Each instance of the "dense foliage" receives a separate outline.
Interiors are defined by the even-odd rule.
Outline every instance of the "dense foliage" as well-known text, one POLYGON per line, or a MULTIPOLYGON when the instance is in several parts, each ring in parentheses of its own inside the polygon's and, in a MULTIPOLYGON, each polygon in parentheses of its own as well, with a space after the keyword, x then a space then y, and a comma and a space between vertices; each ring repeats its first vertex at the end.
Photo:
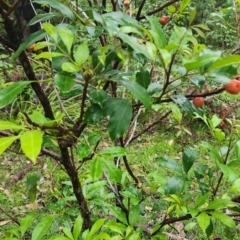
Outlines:
MULTIPOLYGON (((236 44, 237 34, 232 30, 237 28, 239 1, 208 1, 207 5, 199 1, 181 0, 161 1, 160 5, 154 1, 78 1, 34 0, 39 12, 29 23, 34 29, 26 25, 25 16, 19 9, 25 9, 24 2, 16 0, 11 4, 4 0, 0 0, 0 12, 2 17, 0 42, 2 46, 0 58, 1 78, 0 101, 1 114, 0 125, 0 153, 4 160, 6 156, 23 156, 24 169, 13 176, 18 180, 27 172, 34 168, 27 178, 26 188, 29 211, 17 218, 7 205, 1 202, 0 211, 14 222, 2 221, 4 227, 4 239, 130 239, 176 239, 177 235, 191 238, 195 232, 201 232, 200 238, 215 238, 219 224, 225 230, 220 233, 232 240, 240 231, 235 217, 239 217, 240 167, 240 145, 237 119, 224 119, 228 127, 226 132, 221 126, 223 118, 208 111, 208 104, 215 95, 228 93, 236 95, 240 92, 238 72, 240 56, 228 54, 224 50, 230 50, 236 44), (164 135, 172 131, 182 142, 180 155, 176 156, 155 152, 151 171, 144 170, 144 163, 137 161, 148 147, 141 143, 142 137, 159 125, 165 125, 164 135), (183 140, 194 133, 184 122, 195 120, 207 129, 209 136, 203 141, 196 136, 196 145, 183 140), (134 158, 130 153, 133 146, 137 148, 134 158), (45 192, 39 190, 44 182, 45 192), (46 195, 43 201, 38 192, 46 195)), ((10 198, 13 177, 1 189, 0 200, 7 202, 10 198)), ((165 142, 164 136, 159 143, 153 142, 160 149, 165 142)))

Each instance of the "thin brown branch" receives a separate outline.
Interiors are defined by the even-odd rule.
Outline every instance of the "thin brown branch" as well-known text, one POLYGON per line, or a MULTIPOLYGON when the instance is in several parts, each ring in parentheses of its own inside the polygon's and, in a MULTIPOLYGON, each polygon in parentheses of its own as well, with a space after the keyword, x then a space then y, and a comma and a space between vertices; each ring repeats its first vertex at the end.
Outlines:
POLYGON ((152 123, 140 132, 134 136, 133 137, 129 143, 133 142, 133 141, 146 132, 154 126, 160 122, 165 118, 172 112, 170 111, 167 112, 157 120, 152 123))
POLYGON ((138 10, 136 17, 136 20, 140 20, 139 19, 141 15, 142 10, 146 2, 146 0, 142 0, 142 2, 141 2, 139 7, 138 10))
MULTIPOLYGON (((173 4, 174 3, 181 1, 182 0, 172 0, 155 9, 151 11, 146 14, 148 16, 152 15, 161 11, 165 8, 173 4)), ((146 18, 146 16, 140 16, 137 20, 139 21, 146 18)))

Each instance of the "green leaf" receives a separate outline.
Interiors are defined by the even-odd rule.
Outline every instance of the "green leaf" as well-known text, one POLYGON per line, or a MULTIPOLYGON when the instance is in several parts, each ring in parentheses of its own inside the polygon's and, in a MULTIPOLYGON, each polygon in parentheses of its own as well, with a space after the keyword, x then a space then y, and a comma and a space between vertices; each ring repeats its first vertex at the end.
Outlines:
POLYGON ((13 63, 14 62, 15 62, 21 53, 26 49, 37 42, 41 40, 45 37, 46 37, 47 33, 42 29, 30 35, 27 39, 27 40, 20 44, 19 48, 17 50, 12 56, 13 63))
POLYGON ((239 178, 235 180, 229 190, 231 192, 235 192, 233 193, 240 192, 240 178, 239 178))
POLYGON ((44 236, 48 231, 51 226, 52 223, 54 218, 53 216, 45 216, 37 225, 33 230, 32 232, 32 236, 31 240, 42 240, 44 236))
POLYGON ((92 102, 95 103, 99 104, 101 107, 102 105, 108 98, 107 92, 103 90, 93 90, 89 93, 89 97, 92 102))
POLYGON ((15 123, 8 121, 0 121, 0 130, 21 130, 25 129, 25 126, 23 125, 18 125, 15 123))
POLYGON ((234 64, 239 64, 240 62, 240 56, 238 55, 230 55, 232 56, 228 56, 222 59, 219 59, 212 64, 208 70, 208 71, 212 71, 216 69, 224 67, 233 65, 234 64))
POLYGON ((189 21, 189 25, 191 25, 194 20, 196 16, 196 8, 193 8, 191 12, 190 11, 189 21))
POLYGON ((113 231, 114 232, 116 232, 122 235, 126 230, 126 225, 123 224, 115 221, 110 221, 106 223, 104 227, 105 227, 113 231))
POLYGON ((37 60, 43 58, 43 59, 47 59, 52 60, 50 59, 57 57, 61 57, 65 55, 63 53, 55 52, 43 52, 35 56, 36 61, 37 60))
POLYGON ((236 228, 236 225, 234 220, 229 216, 225 214, 218 212, 213 212, 211 213, 213 217, 219 220, 225 225, 231 228, 236 228))
POLYGON ((98 219, 94 224, 91 229, 89 233, 87 238, 85 239, 88 240, 92 240, 94 235, 103 225, 106 219, 98 219))
POLYGON ((110 119, 108 124, 108 128, 109 134, 112 140, 113 140, 122 136, 128 127, 131 121, 132 115, 132 107, 130 101, 125 99, 115 98, 109 98, 108 100, 104 102, 103 107, 104 115, 106 116, 110 116, 110 119))
POLYGON ((73 55, 74 55, 74 58, 77 64, 80 66, 86 62, 89 56, 89 51, 88 44, 85 42, 83 43, 77 47, 73 55))
POLYGON ((148 21, 149 21, 151 30, 150 31, 151 35, 153 36, 154 42, 156 45, 158 49, 164 48, 166 46, 167 42, 167 40, 164 32, 158 20, 154 18, 147 16, 146 17, 148 21))
POLYGON ((181 0, 180 7, 179 11, 182 12, 183 12, 183 9, 184 11, 186 7, 189 6, 191 0, 183 0, 182 2, 181 0))
POLYGON ((27 216, 20 220, 20 227, 19 227, 21 232, 21 236, 23 237, 25 233, 31 225, 35 219, 37 217, 33 215, 27 215, 27 216))
POLYGON ((149 74, 148 70, 141 69, 140 71, 136 73, 136 82, 142 86, 143 88, 147 89, 150 83, 151 79, 150 72, 149 74))
POLYGON ((180 109, 177 105, 173 104, 171 104, 170 108, 171 108, 173 116, 177 121, 179 124, 182 122, 182 113, 180 109))
POLYGON ((12 136, 8 137, 4 137, 0 138, 0 154, 2 154, 13 142, 19 138, 19 136, 12 136))
POLYGON ((63 71, 71 73, 75 73, 80 71, 79 65, 78 67, 76 64, 75 64, 68 62, 64 62, 61 67, 63 71))
POLYGON ((77 240, 79 237, 82 229, 83 219, 80 214, 75 221, 73 229, 73 236, 75 240, 77 240))
POLYGON ((62 230, 64 234, 68 237, 68 239, 74 240, 74 238, 69 228, 65 227, 62 227, 62 230))
POLYGON ((43 29, 47 32, 47 33, 55 42, 56 44, 58 41, 58 36, 57 31, 55 27, 56 26, 54 26, 50 23, 48 22, 46 22, 42 24, 43 29))
POLYGON ((197 219, 198 224, 202 230, 204 232, 205 232, 207 228, 210 224, 210 219, 209 215, 204 212, 202 212, 202 213, 198 215, 196 219, 197 219))
POLYGON ((175 177, 170 178, 166 184, 165 187, 165 193, 168 194, 179 194, 182 190, 184 186, 185 182, 185 179, 183 177, 177 176, 173 176, 175 177))
POLYGON ((125 213, 119 208, 114 206, 110 206, 109 209, 113 216, 119 220, 121 222, 127 225, 128 225, 128 224, 125 213))
POLYGON ((221 129, 217 128, 213 130, 214 134, 214 135, 219 142, 223 141, 225 138, 225 134, 221 129))
POLYGON ((115 180, 116 182, 121 183, 122 173, 114 164, 109 161, 105 160, 102 159, 102 163, 107 170, 107 172, 111 178, 115 180))
POLYGON ((138 221, 140 220, 140 206, 138 205, 134 205, 136 206, 132 206, 129 213, 129 224, 132 226, 134 226, 137 222, 138 221))
POLYGON ((142 44, 141 39, 135 38, 137 37, 130 36, 126 34, 122 33, 118 32, 120 33, 117 33, 118 37, 124 42, 131 46, 131 47, 136 53, 140 53, 142 54, 149 59, 154 60, 155 60, 153 55, 152 54, 147 51, 149 51, 147 46, 143 43, 142 44))
POLYGON ((223 209, 229 207, 233 207, 237 205, 230 200, 228 199, 217 199, 213 201, 209 203, 209 204, 207 208, 207 210, 214 209, 214 210, 217 209, 223 209))
POLYGON ((93 181, 95 181, 101 177, 102 175, 102 163, 100 159, 98 158, 97 158, 92 161, 91 174, 93 181))
POLYGON ((134 96, 135 97, 142 102, 147 109, 150 109, 152 104, 151 100, 148 93, 146 89, 141 86, 141 85, 136 82, 128 80, 118 80, 118 82, 122 83, 134 96))
POLYGON ((224 175, 227 179, 227 181, 232 182, 236 180, 238 178, 239 174, 234 168, 234 167, 227 166, 223 164, 219 164, 219 168, 220 168, 224 175))
POLYGON ((21 147, 26 156, 35 164, 38 156, 41 150, 41 147, 43 139, 43 135, 41 131, 39 130, 34 130, 30 131, 27 131, 23 133, 20 137, 21 147))
POLYGON ((72 31, 65 27, 59 27, 58 30, 59 36, 60 34, 61 39, 66 47, 68 51, 68 53, 71 53, 71 49, 74 41, 74 35, 72 31))
POLYGON ((54 76, 54 80, 57 86, 59 87, 60 91, 68 91, 72 89, 75 83, 74 79, 76 78, 72 75, 65 73, 58 73, 54 76))
POLYGON ((32 82, 29 81, 18 81, 20 82, 15 82, 8 86, 3 89, 0 90, 0 109, 3 108, 9 104, 14 100, 15 100, 16 96, 20 93, 21 93, 24 88, 32 82))
POLYGON ((162 157, 157 157, 156 160, 156 162, 162 166, 167 168, 171 170, 177 171, 181 173, 182 172, 182 168, 176 161, 165 156, 160 156, 162 157))
POLYGON ((41 5, 49 5, 53 8, 59 10, 64 15, 72 20, 76 19, 75 18, 75 17, 72 11, 66 6, 59 1, 57 0, 50 0, 52 1, 46 0, 34 0, 34 2, 39 3, 41 5))
POLYGON ((206 193, 205 195, 199 195, 196 199, 195 204, 195 208, 197 208, 203 205, 207 202, 211 195, 210 193, 206 193))
POLYGON ((235 145, 234 148, 234 152, 237 159, 240 159, 240 141, 238 140, 235 145))
POLYGON ((198 153, 196 149, 191 147, 187 147, 189 148, 185 148, 183 154, 182 158, 183 166, 185 173, 187 174, 188 172, 191 168, 198 155, 198 153))
POLYGON ((99 154, 100 155, 112 157, 117 157, 126 155, 127 153, 126 149, 118 146, 114 147, 109 147, 101 151, 99 154))
POLYGON ((103 109, 99 106, 101 105, 96 104, 92 104, 92 105, 88 107, 85 113, 84 117, 84 121, 87 123, 92 124, 96 123, 100 121, 104 118, 104 114, 103 109))
POLYGON ((91 146, 86 145, 88 144, 80 143, 77 147, 77 154, 80 159, 84 159, 83 158, 88 156, 92 151, 90 147, 91 146))
POLYGON ((30 116, 29 114, 29 119, 30 117, 31 121, 37 124, 44 125, 47 121, 48 123, 48 121, 45 116, 41 113, 37 111, 33 111, 33 112, 30 116))

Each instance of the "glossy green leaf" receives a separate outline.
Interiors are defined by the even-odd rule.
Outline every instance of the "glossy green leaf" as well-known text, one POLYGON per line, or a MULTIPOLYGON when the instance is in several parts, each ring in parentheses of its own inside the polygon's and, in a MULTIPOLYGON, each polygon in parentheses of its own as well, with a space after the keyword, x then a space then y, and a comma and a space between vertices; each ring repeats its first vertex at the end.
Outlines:
POLYGON ((217 209, 223 209, 229 207, 234 207, 236 204, 231 201, 232 200, 226 199, 216 199, 211 202, 209 204, 207 208, 207 210, 214 209, 214 210, 217 209))
POLYGON ((89 51, 88 44, 85 42, 83 43, 77 47, 75 51, 74 52, 74 58, 77 64, 80 66, 86 62, 89 56, 89 51))
POLYGON ((187 174, 189 170, 190 170, 193 165, 194 162, 198 156, 198 152, 195 148, 191 147, 187 147, 189 148, 185 148, 183 154, 182 158, 183 166, 185 173, 187 174))
POLYGON ((212 71, 216 69, 224 67, 233 65, 234 64, 239 64, 240 62, 240 56, 238 55, 231 55, 229 56, 228 56, 222 59, 218 59, 218 60, 214 62, 208 70, 208 71, 212 71))
POLYGON ((43 14, 39 13, 35 16, 28 22, 28 26, 30 26, 34 25, 38 23, 45 22, 57 16, 57 14, 56 13, 48 12, 49 13, 45 13, 43 14))
POLYGON ((229 191, 234 193, 239 192, 240 192, 240 178, 239 178, 235 180, 229 190, 229 191))
POLYGON ((118 80, 118 82, 119 82, 125 86, 134 96, 135 97, 143 103, 146 108, 150 109, 152 104, 151 100, 148 93, 146 89, 141 86, 141 85, 136 82, 128 80, 124 80, 118 80))
POLYGON ((73 229, 73 236, 75 240, 77 240, 79 237, 82 229, 83 219, 81 215, 79 215, 75 221, 73 229))
POLYGON ((104 115, 106 116, 110 116, 110 119, 108 124, 108 128, 109 134, 112 140, 113 140, 122 136, 128 127, 131 121, 132 115, 132 107, 130 101, 126 100, 127 99, 113 98, 109 98, 108 100, 104 102, 103 107, 104 115))
POLYGON ((237 159, 240 159, 240 140, 238 140, 234 146, 234 152, 237 159))
POLYGON ((0 154, 2 154, 13 142, 19 138, 19 136, 12 136, 8 137, 1 137, 0 140, 0 154))
POLYGON ((43 139, 43 135, 41 131, 39 130, 30 130, 32 131, 27 131, 23 133, 20 137, 21 148, 26 156, 35 164, 38 156, 41 150, 42 143, 43 139))
POLYGON ((182 122, 182 113, 180 109, 177 105, 173 104, 170 106, 170 107, 172 111, 173 116, 177 121, 179 124, 182 122))
POLYGON ((32 232, 32 236, 31 240, 42 240, 45 235, 49 230, 53 221, 54 218, 55 217, 47 215, 49 216, 45 216, 35 227, 32 232))
POLYGON ((65 55, 63 53, 55 52, 43 52, 35 56, 36 61, 37 60, 40 59, 44 58, 42 59, 47 59, 52 60, 50 59, 57 57, 61 57, 65 55))
POLYGON ((73 73, 79 72, 80 70, 79 66, 76 65, 72 63, 68 62, 64 62, 61 67, 62 67, 62 70, 66 72, 73 73))
POLYGON ((156 45, 158 49, 163 48, 166 46, 167 42, 167 40, 164 32, 158 20, 154 18, 147 16, 146 17, 148 21, 149 21, 151 30, 150 31, 151 35, 153 36, 154 42, 156 45))
POLYGON ((185 183, 185 179, 183 177, 177 176, 173 176, 175 177, 170 178, 166 184, 165 187, 165 193, 168 194, 176 194, 176 195, 180 193, 181 192, 183 188, 185 183))
POLYGON ((75 83, 74 79, 76 78, 72 75, 64 73, 58 73, 54 76, 54 80, 57 86, 59 87, 60 91, 68 91, 72 89, 75 83))
POLYGON ((21 130, 25 129, 25 126, 23 125, 18 125, 15 123, 8 121, 0 121, 0 130, 21 130))
POLYGON ((211 193, 205 193, 207 194, 203 195, 202 194, 197 197, 195 203, 195 208, 197 208, 203 205, 207 202, 211 195, 209 194, 211 193))
POLYGON ((209 215, 204 212, 201 213, 196 217, 198 225, 199 225, 202 230, 203 231, 205 232, 210 223, 210 219, 209 215))
POLYGON ((103 170, 102 169, 102 164, 101 159, 97 158, 92 161, 91 174, 93 181, 95 181, 101 177, 102 175, 103 170))
POLYGON ((21 232, 21 236, 23 237, 25 233, 29 228, 33 222, 36 218, 36 216, 32 215, 27 215, 27 216, 21 219, 20 222, 20 227, 19 227, 21 232))
POLYGON ((128 224, 125 213, 119 208, 114 206, 110 206, 112 207, 109 207, 109 209, 112 215, 116 218, 121 222, 127 225, 128 225, 128 224))
POLYGON ((142 86, 143 88, 147 89, 150 83, 151 79, 151 78, 150 74, 148 70, 141 69, 140 71, 136 73, 136 82, 142 86))
POLYGON ((75 18, 75 17, 72 11, 66 6, 59 1, 57 0, 50 0, 52 1, 46 0, 34 0, 34 2, 39 3, 41 5, 48 5, 55 9, 59 10, 64 15, 72 20, 76 19, 75 18))
POLYGON ((107 92, 103 90, 93 90, 89 93, 89 97, 92 102, 95 103, 99 104, 101 107, 102 105, 108 98, 107 92))
POLYGON ((178 163, 178 162, 165 156, 160 156, 162 157, 157 157, 156 160, 157 163, 164 167, 168 168, 168 169, 180 172, 182 172, 182 168, 178 163))
POLYGON ((138 205, 134 205, 136 206, 132 206, 129 213, 129 222, 131 226, 135 226, 135 225, 140 219, 140 206, 138 205))
POLYGON ((84 117, 84 121, 87 123, 93 124, 98 122, 102 120, 104 118, 104 114, 103 109, 99 106, 101 105, 95 104, 93 104, 89 106, 86 111, 84 117))
POLYGON ((213 215, 211 216, 219 220, 225 225, 231 228, 236 228, 236 225, 234 220, 229 216, 225 214, 218 212, 212 212, 211 214, 213 215))
POLYGON ((66 47, 68 51, 68 53, 71 53, 72 46, 74 41, 74 35, 72 31, 65 27, 59 27, 57 31, 58 31, 58 33, 61 38, 61 39, 66 47))
POLYGON ((12 102, 16 97, 19 93, 21 93, 24 88, 32 82, 28 81, 21 81, 19 82, 15 82, 4 88, 0 90, 0 109, 3 108, 12 102))
POLYGON ((116 146, 114 147, 109 147, 101 151, 99 154, 100 155, 112 157, 117 157, 126 155, 127 153, 126 149, 121 147, 116 146))
POLYGON ((58 41, 58 36, 57 31, 55 27, 55 26, 48 22, 46 22, 42 24, 43 29, 47 32, 47 33, 55 42, 56 44, 58 41))

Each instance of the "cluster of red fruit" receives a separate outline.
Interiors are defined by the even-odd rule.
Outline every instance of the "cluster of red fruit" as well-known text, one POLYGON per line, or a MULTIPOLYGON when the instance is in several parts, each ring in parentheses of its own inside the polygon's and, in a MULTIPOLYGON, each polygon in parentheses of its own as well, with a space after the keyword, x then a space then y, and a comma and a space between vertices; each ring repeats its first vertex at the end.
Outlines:
MULTIPOLYGON (((225 85, 225 89, 228 93, 233 94, 238 94, 240 91, 240 77, 236 77, 235 79, 231 80, 225 85)), ((193 102, 194 106, 198 108, 198 107, 202 107, 204 103, 204 98, 202 97, 197 97, 193 99, 193 102)))

